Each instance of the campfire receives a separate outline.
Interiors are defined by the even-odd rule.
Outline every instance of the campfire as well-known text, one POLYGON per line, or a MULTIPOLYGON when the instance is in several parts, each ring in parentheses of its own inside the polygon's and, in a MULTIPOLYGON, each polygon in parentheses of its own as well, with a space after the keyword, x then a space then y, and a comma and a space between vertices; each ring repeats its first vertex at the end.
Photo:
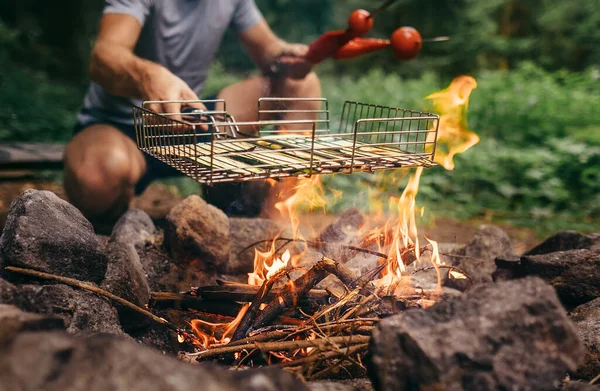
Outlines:
MULTIPOLYGON (((186 303, 186 309, 196 317, 187 324, 193 332, 179 334, 179 342, 192 344, 197 352, 181 354, 185 360, 215 361, 236 367, 275 365, 303 375, 307 379, 365 376, 364 361, 373 327, 380 319, 410 308, 427 308, 441 299, 441 284, 443 271, 457 279, 469 279, 466 274, 454 267, 443 265, 436 241, 427 238, 423 244, 418 235, 418 216, 424 212, 415 204, 423 168, 418 166, 412 174, 402 194, 389 200, 393 216, 379 226, 374 221, 352 226, 352 232, 343 232, 344 224, 333 235, 350 237, 348 244, 338 244, 337 259, 326 251, 328 245, 326 233, 311 239, 302 236, 298 209, 304 200, 312 206, 325 206, 320 175, 300 180, 291 191, 281 193, 276 207, 282 219, 288 222, 290 235, 280 234, 270 240, 252 244, 241 251, 254 251, 254 270, 248 274, 247 283, 218 280, 215 285, 197 287, 181 294, 154 293, 150 305, 159 308, 174 307, 174 303, 186 303), (416 287, 410 277, 421 272, 433 272, 437 288, 428 290, 416 287), (362 273, 346 265, 358 255, 371 259, 375 267, 362 273), (305 262, 305 254, 310 250, 326 253, 315 263, 305 262)), ((455 79, 447 90, 429 96, 435 108, 441 113, 436 161, 448 169, 454 169, 453 157, 475 145, 479 138, 466 128, 466 113, 469 97, 476 84, 474 79, 465 76, 455 79)))
MULTIPOLYGON (((425 211, 417 203, 419 184, 428 167, 436 163, 453 170, 453 157, 474 145, 479 137, 468 129, 465 117, 470 94, 477 84, 471 77, 459 77, 445 90, 430 96, 440 121, 412 119, 410 129, 422 137, 388 139, 386 144, 358 136, 366 130, 355 126, 333 138, 313 130, 299 136, 271 135, 266 144, 255 144, 241 153, 252 157, 244 170, 230 167, 237 153, 226 152, 229 139, 210 140, 212 150, 186 155, 172 145, 150 147, 149 153, 163 152, 162 158, 180 166, 198 180, 221 182, 270 176, 271 196, 277 199, 269 219, 229 217, 197 196, 186 197, 169 211, 161 230, 144 211, 132 209, 120 219, 109 238, 99 237, 77 209, 50 192, 27 190, 12 203, 0 244, 0 367, 17 369, 0 372, 0 382, 15 385, 11 388, 48 389, 55 382, 89 384, 83 376, 111 390, 113 378, 130 387, 139 386, 141 372, 150 388, 165 379, 165 370, 187 386, 208 380, 222 389, 308 389, 319 389, 322 380, 362 379, 377 390, 416 389, 550 389, 559 385, 576 387, 566 376, 593 381, 599 371, 597 329, 600 316, 600 236, 563 232, 516 258, 509 236, 496 226, 484 226, 462 245, 444 243, 423 235, 419 222, 425 211), (378 180, 406 184, 399 195, 375 203, 388 205, 367 216, 355 208, 345 211, 324 228, 309 225, 302 208, 327 209, 329 197, 342 196, 322 183, 320 174, 353 172, 385 172, 378 180), (206 159, 220 159, 214 169, 201 168, 206 159), (136 369, 124 371, 113 362, 124 362, 136 369), (31 351, 45 365, 31 365, 31 351), (357 135, 356 146, 342 140, 357 135), (413 171, 391 169, 417 166, 413 171)), ((401 136, 402 126, 371 105, 349 104, 345 110, 364 110, 371 124, 381 120, 401 136)), ((321 226, 332 220, 319 216, 321 226)), ((341 117, 360 124, 355 116, 341 117)), ((382 125, 379 136, 389 132, 382 125)))

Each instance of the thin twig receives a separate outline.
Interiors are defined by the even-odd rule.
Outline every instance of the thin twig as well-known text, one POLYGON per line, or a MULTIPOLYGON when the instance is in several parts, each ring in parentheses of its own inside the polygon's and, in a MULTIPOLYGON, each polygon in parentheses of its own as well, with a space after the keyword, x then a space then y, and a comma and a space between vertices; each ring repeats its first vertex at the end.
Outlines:
POLYGON ((223 354, 239 352, 250 349, 258 348, 264 351, 286 351, 300 349, 310 347, 323 347, 330 346, 331 343, 348 345, 349 344, 364 344, 369 342, 370 336, 357 335, 359 336, 343 336, 331 337, 328 342, 322 339, 308 340, 286 341, 259 343, 255 342, 251 343, 232 346, 226 346, 218 348, 213 348, 202 352, 187 354, 190 357, 195 357, 199 360, 223 354))
POLYGON ((470 285, 473 285, 473 282, 470 276, 465 272, 458 268, 454 266, 446 265, 438 265, 436 266, 431 266, 418 269, 413 271, 411 274, 412 275, 422 272, 430 270, 443 269, 449 269, 449 271, 456 271, 464 275, 466 279, 468 279, 470 285))
POLYGON ((335 359, 336 358, 341 357, 347 354, 353 354, 358 352, 361 350, 366 350, 369 344, 360 344, 356 345, 352 345, 348 347, 348 353, 333 351, 322 352, 320 351, 316 353, 289 362, 278 364, 278 366, 282 367, 299 366, 313 362, 319 360, 335 359))
POLYGON ((10 266, 6 266, 6 270, 17 273, 31 276, 42 279, 55 281, 74 287, 89 291, 114 301, 149 318, 155 322, 164 326, 178 333, 182 330, 180 329, 165 319, 157 316, 146 310, 130 302, 96 286, 70 278, 33 270, 10 266))

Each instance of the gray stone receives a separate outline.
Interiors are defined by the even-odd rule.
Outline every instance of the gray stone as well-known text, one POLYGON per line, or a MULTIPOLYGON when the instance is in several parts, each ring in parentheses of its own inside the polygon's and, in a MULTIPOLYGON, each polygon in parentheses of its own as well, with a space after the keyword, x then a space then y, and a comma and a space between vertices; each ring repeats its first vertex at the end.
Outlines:
POLYGON ((570 318, 574 323, 576 327, 578 335, 585 345, 586 350, 585 363, 574 373, 572 377, 578 379, 590 380, 600 373, 600 298, 577 307, 569 314, 570 318))
POLYGON ((0 304, 12 304, 17 293, 17 288, 9 282, 4 280, 0 277, 0 304))
POLYGON ((310 391, 355 391, 356 389, 349 385, 343 384, 338 382, 328 381, 314 381, 307 384, 310 391))
POLYGON ((165 231, 165 242, 176 262, 183 263, 196 259, 203 260, 201 266, 207 269, 213 268, 221 271, 226 269, 230 251, 229 228, 229 221, 227 217, 221 210, 207 203, 198 196, 190 196, 173 208, 167 216, 167 225, 165 231))
POLYGON ((114 242, 128 244, 132 245, 137 248, 142 248, 158 231, 149 215, 145 212, 139 209, 129 209, 117 222, 114 227, 109 241, 114 242))
POLYGON ((600 391, 600 387, 596 385, 590 385, 589 383, 585 382, 570 381, 565 384, 561 389, 564 391, 600 391))
POLYGON ((23 390, 118 391, 145 390, 168 391, 186 391, 197 389, 210 391, 231 390, 265 391, 270 390, 291 390, 306 391, 306 387, 301 381, 285 371, 275 368, 260 370, 230 371, 210 364, 190 365, 182 362, 172 357, 166 356, 128 340, 106 335, 97 335, 82 339, 62 333, 42 332, 40 333, 21 333, 4 346, 0 346, 0 390, 23 390))
POLYGON ((575 370, 582 361, 585 351, 573 325, 560 303, 553 288, 537 278, 527 278, 520 280, 478 285, 462 295, 448 299, 426 310, 409 310, 382 320, 373 331, 370 349, 369 373, 376 390, 441 389, 461 390, 480 389, 510 389, 529 390, 550 389, 570 370, 575 370))
MULTIPOLYGON (((277 237, 282 231, 281 226, 275 222, 270 220, 258 218, 229 218, 230 253, 229 260, 225 271, 228 273, 248 273, 254 271, 254 257, 255 253, 254 248, 246 249, 247 246, 262 240, 271 240, 277 237)), ((259 249, 267 249, 270 243, 264 243, 256 247, 259 249)))
POLYGON ((25 311, 61 318, 70 333, 100 333, 123 334, 115 308, 107 301, 90 292, 75 289, 65 285, 47 285, 43 286, 33 285, 21 285, 19 289, 19 296, 15 298, 15 305, 25 311))
POLYGON ((342 262, 344 262, 356 255, 354 251, 349 250, 344 246, 355 244, 360 237, 360 231, 364 225, 367 217, 357 209, 353 208, 347 210, 339 215, 336 221, 325 228, 316 240, 319 244, 318 250, 327 256, 342 262))
POLYGON ((54 330, 64 330, 64 324, 61 318, 55 317, 50 317, 24 312, 12 305, 0 304, 0 343, 2 343, 15 334, 20 332, 29 331, 54 330))
POLYGON ((550 237, 540 244, 527 252, 523 255, 535 255, 546 254, 559 251, 563 251, 581 249, 596 250, 600 250, 600 233, 597 233, 586 235, 581 234, 575 231, 565 231, 557 233, 550 237))
POLYGON ((96 235, 92 226, 76 208, 49 191, 27 190, 14 200, 11 205, 4 230, 0 242, 3 260, 6 265, 28 268, 85 281, 98 283, 103 279, 107 266, 107 258, 103 251, 102 244, 96 235))
POLYGON ((447 258, 448 264, 457 267, 469 275, 474 284, 492 281, 492 275, 496 269, 494 261, 496 257, 508 257, 514 255, 514 251, 509 237, 504 231, 497 227, 488 225, 483 225, 479 230, 471 241, 463 247, 454 250, 451 255, 447 258))
POLYGON ((539 276, 555 288, 563 304, 571 308, 600 297, 600 251, 594 251, 593 250, 573 250, 540 255, 525 256, 520 258, 520 273, 527 276, 532 275, 539 276))
MULTIPOLYGON (((101 287, 106 290, 143 308, 148 302, 150 295, 150 289, 141 263, 138 254, 133 245, 120 242, 113 242, 108 245, 106 251, 109 259, 107 271, 101 287)), ((126 331, 129 331, 148 324, 148 318, 126 307, 116 304, 121 324, 126 331)))

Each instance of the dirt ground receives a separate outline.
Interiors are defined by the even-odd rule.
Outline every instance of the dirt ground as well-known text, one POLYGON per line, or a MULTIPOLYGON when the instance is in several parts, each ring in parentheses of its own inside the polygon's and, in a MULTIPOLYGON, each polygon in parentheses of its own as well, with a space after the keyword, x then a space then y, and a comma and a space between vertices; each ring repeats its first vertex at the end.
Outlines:
MULTIPOLYGON (((460 221, 444 218, 436 218, 434 224, 420 228, 420 233, 441 243, 454 243, 458 245, 466 243, 473 237, 479 226, 487 223, 481 220, 467 221, 460 221)), ((171 208, 183 199, 174 190, 162 184, 152 184, 142 195, 134 200, 132 206, 144 210, 154 219, 159 221, 163 219, 171 208)), ((10 204, 14 198, 27 189, 49 190, 55 192, 60 198, 65 198, 63 187, 54 182, 47 180, 5 180, 0 179, 0 228, 3 228, 10 204)), ((535 246, 539 241, 531 230, 505 225, 500 228, 503 228, 511 238, 515 251, 519 254, 535 246)), ((301 215, 300 222, 305 226, 306 232, 319 232, 328 224, 334 220, 336 216, 327 216, 320 214, 301 215)))

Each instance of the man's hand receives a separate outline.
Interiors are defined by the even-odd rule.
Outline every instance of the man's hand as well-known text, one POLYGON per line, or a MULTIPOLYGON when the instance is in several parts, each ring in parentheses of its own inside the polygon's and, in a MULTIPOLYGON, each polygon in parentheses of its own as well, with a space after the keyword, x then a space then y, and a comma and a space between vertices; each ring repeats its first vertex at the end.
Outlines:
POLYGON ((282 51, 280 56, 277 61, 282 75, 295 79, 303 79, 312 70, 313 64, 306 59, 306 55, 308 51, 308 46, 303 44, 297 44, 283 43, 282 51))
POLYGON ((303 79, 312 69, 312 64, 306 60, 306 55, 308 51, 308 46, 301 44, 290 44, 278 38, 272 31, 264 19, 255 26, 241 33, 240 38, 243 44, 250 56, 258 66, 267 76, 274 77, 287 77, 295 79, 303 79))
MULTIPOLYGON (((184 81, 165 68, 159 65, 155 65, 147 69, 142 75, 139 87, 144 99, 150 101, 170 101, 193 100, 199 100, 198 97, 184 81)), ((176 114, 169 117, 178 120, 182 120, 180 113, 183 105, 179 102, 173 102, 171 103, 154 103, 149 105, 148 108, 153 111, 168 114, 178 113, 176 114)), ((186 103, 186 105, 202 110, 207 110, 203 103, 197 102, 186 103)))

